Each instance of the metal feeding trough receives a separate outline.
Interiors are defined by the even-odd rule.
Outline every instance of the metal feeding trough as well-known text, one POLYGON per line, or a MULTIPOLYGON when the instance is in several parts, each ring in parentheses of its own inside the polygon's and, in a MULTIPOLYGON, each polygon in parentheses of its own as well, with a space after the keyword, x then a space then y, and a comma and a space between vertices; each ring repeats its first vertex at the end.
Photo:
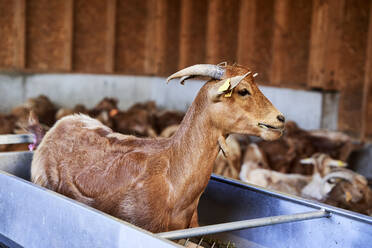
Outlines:
MULTIPOLYGON (((0 247, 179 247, 179 244, 190 247, 221 247, 218 241, 226 241, 223 247, 363 247, 368 247, 372 242, 372 218, 364 215, 253 186, 242 182, 213 175, 199 203, 199 221, 203 227, 156 234, 151 233, 59 194, 43 188, 29 182, 32 152, 0 153, 0 247), (177 243, 169 240, 181 240, 177 243), (195 243, 191 246, 189 240, 195 243)), ((27 136, 1 135, 0 144, 32 142, 31 138, 27 136)))

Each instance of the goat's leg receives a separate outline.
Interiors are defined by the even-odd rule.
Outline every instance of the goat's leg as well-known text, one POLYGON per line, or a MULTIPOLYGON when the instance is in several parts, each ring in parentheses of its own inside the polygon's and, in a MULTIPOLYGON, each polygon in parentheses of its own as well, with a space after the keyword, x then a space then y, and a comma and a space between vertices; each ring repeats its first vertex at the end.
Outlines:
POLYGON ((230 159, 227 159, 228 165, 228 170, 230 170, 230 174, 229 176, 235 179, 238 179, 239 177, 239 172, 234 165, 233 161, 231 161, 231 156, 230 159))
POLYGON ((190 223, 189 228, 199 227, 198 220, 198 215, 197 210, 196 208, 192 216, 190 223))

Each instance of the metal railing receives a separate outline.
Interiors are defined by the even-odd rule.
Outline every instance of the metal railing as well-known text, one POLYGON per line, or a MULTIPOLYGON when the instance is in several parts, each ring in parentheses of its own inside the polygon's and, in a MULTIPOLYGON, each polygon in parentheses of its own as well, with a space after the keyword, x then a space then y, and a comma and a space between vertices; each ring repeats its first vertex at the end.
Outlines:
POLYGON ((5 135, 0 135, 0 145, 7 144, 18 144, 29 143, 33 143, 34 141, 34 136, 31 134, 9 134, 5 135))
POLYGON ((159 237, 173 240, 193 237, 206 235, 219 233, 223 232, 234 231, 249 228, 271 225, 299 221, 313 219, 317 218, 330 217, 330 213, 320 208, 320 210, 288 215, 284 215, 267 217, 248 220, 239 221, 226 223, 186 229, 167 232, 159 233, 156 235, 159 237))

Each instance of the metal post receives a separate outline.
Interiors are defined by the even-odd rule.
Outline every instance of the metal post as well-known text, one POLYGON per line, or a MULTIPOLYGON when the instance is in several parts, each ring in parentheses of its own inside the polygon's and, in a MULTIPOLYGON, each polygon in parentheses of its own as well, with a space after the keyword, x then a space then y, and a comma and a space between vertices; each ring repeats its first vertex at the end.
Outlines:
POLYGON ((187 229, 173 231, 160 233, 157 234, 158 237, 170 239, 181 239, 183 238, 199 236, 211 234, 223 232, 239 230, 248 228, 264 226, 282 223, 285 223, 298 221, 312 219, 325 217, 329 217, 331 214, 323 209, 320 210, 289 215, 284 215, 267 217, 248 220, 219 224, 187 229))
POLYGON ((5 144, 19 144, 28 143, 32 143, 34 142, 34 138, 32 134, 18 134, 20 135, 14 134, 10 134, 8 135, 0 135, 0 145, 5 144))

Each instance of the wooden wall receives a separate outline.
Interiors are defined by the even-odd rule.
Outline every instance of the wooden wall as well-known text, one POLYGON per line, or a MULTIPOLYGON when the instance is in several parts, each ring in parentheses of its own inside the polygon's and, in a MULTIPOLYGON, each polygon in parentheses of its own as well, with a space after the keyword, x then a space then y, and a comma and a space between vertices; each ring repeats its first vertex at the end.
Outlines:
POLYGON ((5 71, 28 72, 61 72, 112 73, 138 75, 153 75, 166 76, 183 67, 197 63, 218 63, 222 61, 237 62, 248 66, 260 73, 258 80, 261 84, 283 87, 336 91, 340 91, 339 129, 359 138, 372 138, 372 99, 372 0, 142 0, 0 0, 0 70, 5 71))

